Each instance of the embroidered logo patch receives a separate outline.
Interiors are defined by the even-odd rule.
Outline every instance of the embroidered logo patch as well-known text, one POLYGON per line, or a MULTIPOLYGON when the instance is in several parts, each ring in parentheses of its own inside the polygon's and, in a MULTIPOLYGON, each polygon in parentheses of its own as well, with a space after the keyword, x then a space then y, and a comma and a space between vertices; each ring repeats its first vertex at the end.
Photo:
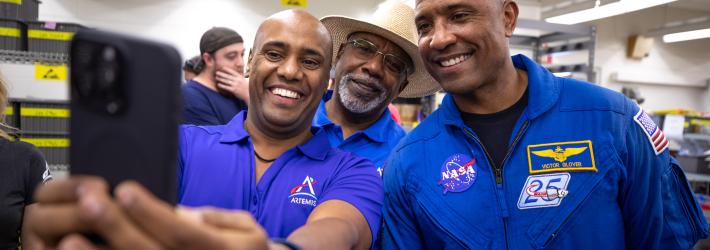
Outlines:
POLYGON ((441 168, 441 178, 437 184, 442 185, 444 195, 448 192, 462 192, 470 188, 475 181, 477 176, 477 169, 476 160, 462 154, 455 154, 446 159, 441 168))
POLYGON ((290 194, 288 197, 291 203, 293 204, 306 205, 316 207, 318 199, 314 191, 313 185, 318 184, 312 177, 306 176, 303 182, 290 190, 290 194))
POLYGON ((656 155, 658 155, 668 148, 669 142, 661 130, 653 121, 650 116, 640 109, 638 113, 634 116, 634 120, 642 129, 646 135, 656 155))
POLYGON ((519 198, 517 206, 520 209, 524 209, 550 207, 554 207, 559 206, 564 198, 569 195, 567 187, 571 177, 569 173, 557 173, 553 174, 549 174, 528 176, 525 184, 519 198))
POLYGON ((527 152, 530 174, 546 173, 553 172, 582 171, 597 171, 592 144, 590 140, 582 141, 560 142, 542 144, 528 145, 527 152))

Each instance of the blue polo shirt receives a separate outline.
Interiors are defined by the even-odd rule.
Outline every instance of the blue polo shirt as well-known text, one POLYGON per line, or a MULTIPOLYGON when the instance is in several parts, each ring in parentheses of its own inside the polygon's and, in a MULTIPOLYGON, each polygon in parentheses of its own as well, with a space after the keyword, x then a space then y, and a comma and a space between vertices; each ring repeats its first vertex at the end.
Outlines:
POLYGON ((222 125, 227 123, 239 112, 247 109, 246 103, 237 98, 223 96, 219 93, 195 81, 191 80, 185 83, 182 87, 183 103, 184 107, 183 114, 183 124, 206 125, 222 125))
POLYGON ((374 242, 378 234, 381 221, 381 210, 384 198, 382 183, 371 162, 347 152, 331 147, 325 133, 319 128, 312 129, 314 134, 310 140, 285 152, 273 162, 257 183, 255 177, 255 159, 253 155, 253 145, 250 137, 243 126, 246 115, 246 111, 240 113, 226 125, 216 126, 205 126, 185 125, 180 128, 180 148, 178 165, 179 203, 188 206, 211 206, 229 209, 239 209, 249 211, 265 229, 270 237, 286 238, 293 231, 306 223, 307 218, 317 205, 330 200, 342 200, 356 207, 363 215, 369 224, 374 242))
POLYGON ((378 173, 382 174, 382 169, 388 156, 391 151, 407 133, 392 119, 390 112, 386 109, 379 119, 369 127, 364 130, 356 132, 346 139, 343 139, 343 134, 341 126, 334 124, 328 117, 325 105, 332 97, 333 91, 329 90, 323 97, 318 109, 314 118, 313 125, 322 127, 326 134, 331 146, 347 151, 368 159, 372 161, 377 168, 378 173))

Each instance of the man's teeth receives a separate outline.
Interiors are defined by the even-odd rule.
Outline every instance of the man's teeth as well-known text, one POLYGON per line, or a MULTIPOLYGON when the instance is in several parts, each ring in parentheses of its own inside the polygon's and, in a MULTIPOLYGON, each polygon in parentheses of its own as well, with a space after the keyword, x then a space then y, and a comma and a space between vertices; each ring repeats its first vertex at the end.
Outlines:
POLYGON ((459 56, 448 60, 442 61, 440 63, 442 66, 447 67, 455 65, 460 63, 470 58, 472 56, 469 54, 464 54, 466 55, 461 55, 459 56))
POLYGON ((284 97, 290 98, 297 99, 300 97, 298 93, 286 89, 278 88, 274 88, 272 91, 273 94, 278 95, 284 97))

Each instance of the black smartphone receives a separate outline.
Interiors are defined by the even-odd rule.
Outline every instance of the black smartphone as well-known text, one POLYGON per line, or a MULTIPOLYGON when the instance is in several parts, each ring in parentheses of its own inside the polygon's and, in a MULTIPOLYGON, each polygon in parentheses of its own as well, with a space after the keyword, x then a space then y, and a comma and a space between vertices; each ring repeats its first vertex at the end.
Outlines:
POLYGON ((180 89, 181 79, 181 59, 176 50, 168 45, 115 33, 96 30, 83 30, 76 33, 71 43, 70 52, 70 174, 75 175, 97 175, 105 178, 112 187, 125 180, 136 180, 164 201, 174 204, 176 199, 176 168, 178 135, 181 107, 180 89))

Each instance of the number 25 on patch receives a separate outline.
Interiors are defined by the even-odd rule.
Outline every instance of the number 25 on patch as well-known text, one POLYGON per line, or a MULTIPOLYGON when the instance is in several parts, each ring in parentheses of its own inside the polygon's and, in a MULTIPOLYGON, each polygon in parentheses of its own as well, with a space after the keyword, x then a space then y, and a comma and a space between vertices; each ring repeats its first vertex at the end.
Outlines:
POLYGON ((569 173, 558 173, 556 174, 534 175, 528 177, 519 198, 517 205, 519 209, 524 209, 550 207, 554 207, 559 206, 562 201, 569 193, 567 187, 571 177, 569 173))

